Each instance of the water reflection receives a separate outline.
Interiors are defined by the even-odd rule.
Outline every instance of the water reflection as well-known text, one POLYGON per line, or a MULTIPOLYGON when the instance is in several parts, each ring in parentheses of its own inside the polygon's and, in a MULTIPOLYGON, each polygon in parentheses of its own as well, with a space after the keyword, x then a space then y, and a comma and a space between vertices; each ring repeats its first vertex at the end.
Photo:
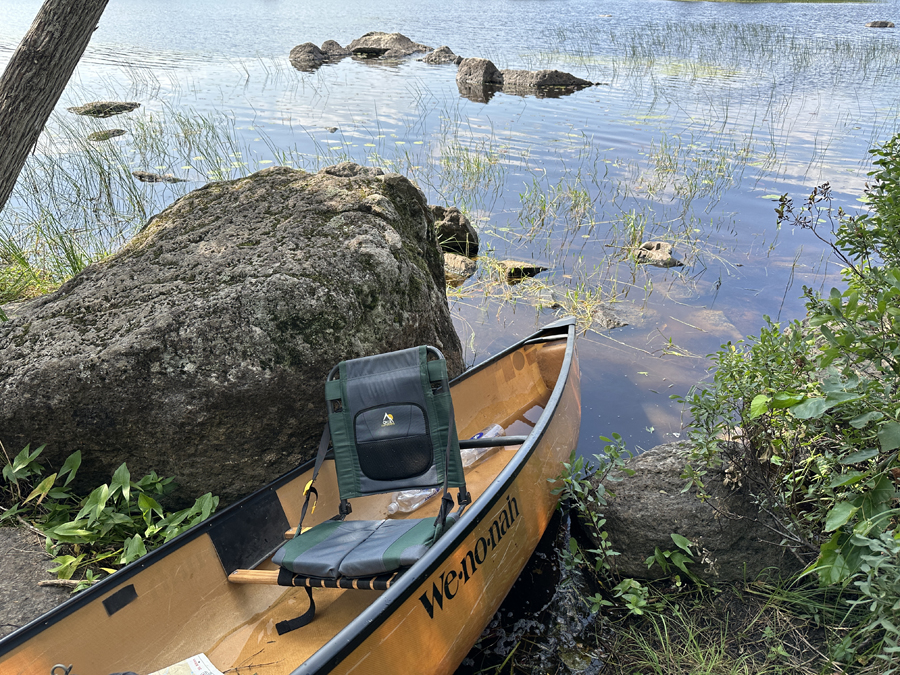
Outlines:
MULTIPOLYGON (((830 5, 827 24, 815 5, 700 3, 649 2, 640 13, 624 0, 608 0, 601 10, 589 0, 419 2, 414 13, 400 1, 321 3, 200 0, 159 11, 147 0, 124 0, 109 7, 3 221, 4 229, 26 227, 36 214, 53 214, 68 231, 81 233, 98 226, 94 206, 48 200, 76 179, 92 199, 105 189, 78 140, 103 130, 91 121, 75 120, 62 109, 92 100, 141 101, 141 108, 115 121, 128 132, 91 151, 116 184, 101 236, 120 244, 148 218, 194 186, 282 163, 310 170, 348 160, 404 173, 419 183, 430 203, 460 206, 471 218, 491 259, 540 260, 550 269, 511 288, 482 260, 477 274, 451 293, 453 316, 475 363, 565 311, 575 311, 589 329, 580 340, 584 413, 583 453, 596 452, 599 434, 621 433, 631 444, 646 447, 680 433, 681 411, 669 400, 706 376, 706 355, 723 342, 757 330, 764 314, 787 319, 803 311, 801 284, 823 288, 838 281, 820 246, 808 233, 776 227, 772 196, 807 194, 813 184, 830 179, 840 206, 855 210, 866 176, 868 147, 899 127, 900 37, 866 28, 868 5, 830 5), (429 45, 448 44, 455 53, 488 57, 502 68, 561 69, 606 85, 572 92, 512 92, 496 87, 458 87, 454 67, 436 67, 416 61, 347 58, 299 72, 287 55, 301 41, 347 43, 368 31, 402 25, 404 34, 429 45), (669 242, 684 267, 667 269, 638 266, 628 252, 648 240, 669 242), (609 331, 590 321, 606 305, 629 325, 609 331), (190 179, 192 184, 136 183, 133 170, 190 179)), ((0 32, 0 66, 4 64, 41 4, 39 0, 8 0, 0 32)), ((879 4, 886 14, 900 3, 879 4)))

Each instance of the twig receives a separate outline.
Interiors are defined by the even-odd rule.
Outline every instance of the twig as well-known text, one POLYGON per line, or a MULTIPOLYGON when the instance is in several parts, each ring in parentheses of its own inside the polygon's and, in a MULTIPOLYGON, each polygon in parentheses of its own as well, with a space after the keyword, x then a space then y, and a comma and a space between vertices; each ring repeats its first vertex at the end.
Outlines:
POLYGON ((38 586, 47 587, 75 588, 80 582, 75 580, 57 579, 51 579, 49 580, 42 580, 38 582, 38 586))

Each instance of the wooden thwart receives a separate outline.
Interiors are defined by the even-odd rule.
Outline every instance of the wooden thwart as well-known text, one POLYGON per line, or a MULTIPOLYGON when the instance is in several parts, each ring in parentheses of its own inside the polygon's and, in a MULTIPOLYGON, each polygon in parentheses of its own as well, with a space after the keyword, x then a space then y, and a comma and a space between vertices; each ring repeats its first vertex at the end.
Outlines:
POLYGON ((346 578, 328 579, 308 577, 300 575, 285 575, 284 571, 274 570, 250 570, 238 569, 228 576, 229 582, 240 584, 286 585, 310 588, 333 588, 363 590, 386 590, 400 576, 400 572, 364 578, 346 578))

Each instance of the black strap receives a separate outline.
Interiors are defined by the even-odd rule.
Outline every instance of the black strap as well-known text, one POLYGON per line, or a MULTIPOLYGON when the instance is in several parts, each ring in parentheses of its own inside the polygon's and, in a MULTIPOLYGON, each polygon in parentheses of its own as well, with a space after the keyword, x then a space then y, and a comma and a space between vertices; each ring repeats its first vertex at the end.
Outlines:
MULTIPOLYGON (((435 527, 443 530, 447 517, 453 508, 454 500, 450 494, 448 485, 449 477, 453 427, 455 426, 455 416, 452 398, 448 392, 448 398, 449 412, 447 434, 448 438, 445 453, 444 478, 443 491, 441 501, 441 506, 437 517, 434 523, 435 527)), ((458 515, 461 515, 465 507, 471 500, 464 483, 459 491, 459 496, 460 507, 458 515)))
POLYGON ((311 588, 305 587, 310 603, 309 609, 304 614, 293 619, 280 622, 275 625, 278 635, 283 635, 288 632, 295 630, 309 624, 313 620, 315 613, 315 605, 311 588))
POLYGON ((317 477, 326 456, 331 439, 329 424, 326 422, 320 442, 313 474, 312 478, 309 483, 309 487, 306 493, 306 498, 302 507, 300 520, 296 532, 295 536, 299 536, 301 532, 302 523, 307 513, 311 494, 315 494, 317 504, 318 494, 313 485, 317 477))

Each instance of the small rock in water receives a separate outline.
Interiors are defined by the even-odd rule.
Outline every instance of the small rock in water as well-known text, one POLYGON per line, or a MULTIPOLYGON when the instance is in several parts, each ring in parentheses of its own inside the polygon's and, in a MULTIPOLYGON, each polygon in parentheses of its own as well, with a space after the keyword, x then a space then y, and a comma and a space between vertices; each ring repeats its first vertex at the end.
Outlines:
POLYGON ((550 268, 531 262, 527 262, 512 260, 499 261, 500 266, 506 273, 507 282, 511 284, 516 284, 527 278, 533 277, 540 273, 548 270, 550 268))
POLYGON ((426 56, 417 60, 430 64, 448 64, 452 63, 458 65, 462 60, 462 58, 451 51, 449 47, 445 46, 440 46, 434 51, 430 53, 426 56))
POLYGON ((87 140, 97 142, 104 141, 126 134, 126 130, 120 129, 112 129, 90 133, 87 137, 87 140))
POLYGON ((865 27, 876 28, 895 28, 895 23, 888 21, 871 21, 866 24, 865 27))
POLYGON ((463 284, 469 278, 475 274, 477 267, 475 261, 467 257, 451 253, 443 253, 444 265, 445 282, 452 287, 457 287, 463 284))
POLYGON ((296 46, 289 52, 289 61, 295 69, 303 71, 310 72, 322 65, 329 57, 314 44, 308 42, 296 46))
POLYGON ((131 172, 133 176, 142 182, 154 183, 159 182, 172 183, 187 182, 187 179, 178 178, 171 174, 167 174, 163 175, 150 172, 142 171, 139 170, 131 172))
POLYGON ((665 268, 681 266, 684 264, 673 257, 673 246, 667 242, 655 241, 649 241, 644 243, 634 251, 636 259, 639 263, 646 263, 665 268))
POLYGON ((372 31, 352 41, 346 48, 354 54, 367 57, 374 57, 385 56, 389 58, 396 58, 417 53, 430 52, 431 48, 425 45, 414 42, 407 37, 399 33, 388 33, 372 31))
POLYGON ((105 118, 124 113, 130 112, 141 106, 138 102, 94 101, 81 106, 69 107, 67 110, 76 114, 101 118, 105 118))

